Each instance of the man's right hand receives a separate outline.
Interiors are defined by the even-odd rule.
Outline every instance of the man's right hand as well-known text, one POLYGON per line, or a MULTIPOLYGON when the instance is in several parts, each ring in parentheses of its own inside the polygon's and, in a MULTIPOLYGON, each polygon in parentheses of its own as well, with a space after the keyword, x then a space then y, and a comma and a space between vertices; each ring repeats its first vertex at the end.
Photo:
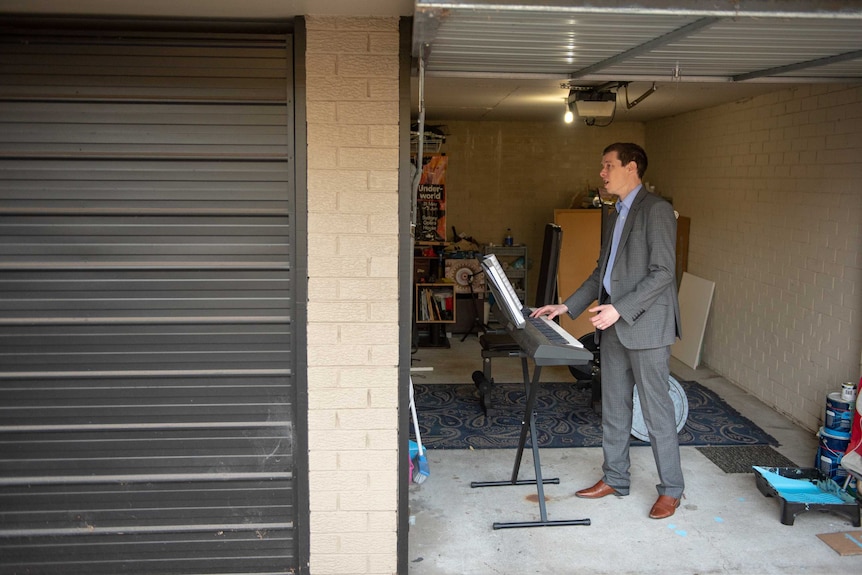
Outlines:
POLYGON ((556 317, 568 312, 567 306, 563 304, 552 304, 550 305, 546 305, 536 309, 529 315, 532 317, 537 317, 545 315, 550 319, 554 319, 556 317))

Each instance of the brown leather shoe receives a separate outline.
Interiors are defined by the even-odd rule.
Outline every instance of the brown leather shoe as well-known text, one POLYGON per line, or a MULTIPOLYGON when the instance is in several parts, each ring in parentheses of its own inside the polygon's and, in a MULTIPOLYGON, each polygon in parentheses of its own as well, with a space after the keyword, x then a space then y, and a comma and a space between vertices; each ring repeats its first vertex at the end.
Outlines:
POLYGON ((603 480, 599 480, 596 484, 591 487, 577 491, 575 494, 578 497, 582 498, 597 499, 612 494, 619 495, 615 489, 607 484, 603 480))
POLYGON ((671 497, 666 495, 660 495, 650 511, 649 517, 655 519, 664 519, 670 517, 675 514, 675 510, 680 504, 680 499, 671 497))

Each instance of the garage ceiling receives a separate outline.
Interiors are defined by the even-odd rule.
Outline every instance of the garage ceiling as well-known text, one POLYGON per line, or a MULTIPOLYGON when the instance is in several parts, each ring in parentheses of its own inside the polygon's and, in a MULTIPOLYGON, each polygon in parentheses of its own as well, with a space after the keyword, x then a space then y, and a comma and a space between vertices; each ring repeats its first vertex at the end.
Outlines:
MULTIPOLYGON (((627 88, 618 91, 617 121, 645 121, 746 98, 792 86, 814 83, 862 83, 862 1, 726 0, 624 2, 611 0, 580 2, 546 0, 537 2, 417 0, 414 14, 413 57, 424 57, 426 120, 519 120, 552 121, 561 118, 568 89, 561 86, 588 87, 629 81, 627 88), (625 105, 651 89, 654 83, 658 90, 630 109, 625 105)), ((414 80, 414 103, 418 110, 418 82, 414 80)))
MULTIPOLYGON (((631 110, 618 105, 617 121, 645 121, 743 99, 794 85, 825 82, 862 83, 862 0, 581 0, 497 1, 365 0, 147 0, 0 0, 0 15, 81 16, 279 20, 299 15, 414 16, 413 57, 426 53, 425 102, 428 120, 511 120, 556 121, 561 117, 567 90, 559 86, 569 80, 581 87, 628 80, 629 97, 632 101, 655 85, 659 89, 631 110)), ((414 116, 418 108, 418 81, 414 78, 414 116)))

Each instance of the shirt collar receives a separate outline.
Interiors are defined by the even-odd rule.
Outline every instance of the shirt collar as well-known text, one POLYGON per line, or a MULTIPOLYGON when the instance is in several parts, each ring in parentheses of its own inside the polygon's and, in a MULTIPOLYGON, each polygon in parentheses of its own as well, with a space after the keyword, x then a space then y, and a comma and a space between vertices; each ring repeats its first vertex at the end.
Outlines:
POLYGON ((630 193, 622 201, 618 201, 615 206, 618 213, 621 213, 624 207, 626 212, 629 211, 636 197, 640 191, 643 186, 640 184, 630 193))

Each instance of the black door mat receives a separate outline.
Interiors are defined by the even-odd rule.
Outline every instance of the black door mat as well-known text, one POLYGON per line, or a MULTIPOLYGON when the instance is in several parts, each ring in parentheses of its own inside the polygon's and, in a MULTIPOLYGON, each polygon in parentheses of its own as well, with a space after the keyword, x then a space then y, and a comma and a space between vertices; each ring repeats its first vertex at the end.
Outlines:
POLYGON ((703 446, 695 448, 726 473, 753 473, 752 466, 773 467, 797 467, 799 466, 778 452, 770 446, 762 445, 754 445, 750 446, 703 446))

